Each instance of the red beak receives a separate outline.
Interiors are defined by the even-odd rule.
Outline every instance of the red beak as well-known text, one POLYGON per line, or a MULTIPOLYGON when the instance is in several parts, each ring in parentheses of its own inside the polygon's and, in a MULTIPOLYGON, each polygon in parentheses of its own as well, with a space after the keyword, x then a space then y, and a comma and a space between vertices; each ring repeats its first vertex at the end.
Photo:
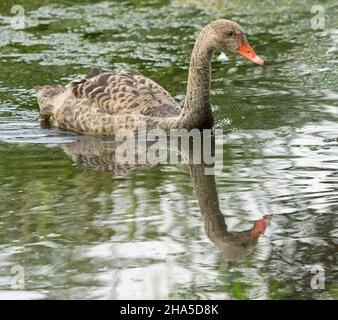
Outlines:
POLYGON ((250 230, 249 235, 254 238, 258 239, 260 236, 260 235, 264 234, 265 231, 269 222, 272 220, 272 215, 267 215, 269 216, 265 216, 264 218, 254 222, 254 228, 250 230))
POLYGON ((261 65, 265 64, 264 63, 264 61, 258 56, 256 54, 252 48, 248 43, 243 43, 238 47, 237 52, 247 58, 254 63, 261 65))

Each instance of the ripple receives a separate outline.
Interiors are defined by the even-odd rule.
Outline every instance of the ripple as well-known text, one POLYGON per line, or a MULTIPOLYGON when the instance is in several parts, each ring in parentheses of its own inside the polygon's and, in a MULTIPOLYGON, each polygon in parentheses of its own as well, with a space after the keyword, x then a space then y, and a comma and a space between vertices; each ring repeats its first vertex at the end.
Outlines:
POLYGON ((326 2, 326 29, 320 33, 310 29, 310 5, 290 0, 274 5, 263 2, 238 0, 229 2, 196 0, 95 2, 65 1, 39 5, 23 0, 26 10, 26 30, 12 30, 9 4, 4 3, 0 24, 0 49, 2 70, 0 77, 0 299, 92 298, 99 299, 177 299, 247 299, 331 299, 336 297, 337 268, 336 264, 338 189, 338 135, 337 124, 338 104, 336 56, 338 39, 334 1, 326 2), (228 60, 218 53, 213 62, 212 100, 218 127, 224 129, 222 170, 216 177, 220 206, 230 232, 244 232, 265 215, 274 215, 271 223, 250 253, 238 261, 228 261, 229 253, 219 250, 207 236, 187 168, 171 165, 162 165, 124 176, 80 165, 65 153, 64 144, 85 141, 88 137, 57 130, 45 130, 37 122, 38 109, 33 88, 36 84, 53 83, 64 84, 87 72, 92 65, 115 71, 124 68, 137 69, 161 84, 183 103, 185 92, 189 58, 196 34, 211 19, 230 16, 245 27, 250 43, 267 62, 263 68, 258 68, 244 60, 227 54, 228 60), (310 289, 311 268, 314 264, 325 267, 326 285, 325 293, 310 289), (12 265, 24 266, 27 279, 25 291, 10 289, 12 265))

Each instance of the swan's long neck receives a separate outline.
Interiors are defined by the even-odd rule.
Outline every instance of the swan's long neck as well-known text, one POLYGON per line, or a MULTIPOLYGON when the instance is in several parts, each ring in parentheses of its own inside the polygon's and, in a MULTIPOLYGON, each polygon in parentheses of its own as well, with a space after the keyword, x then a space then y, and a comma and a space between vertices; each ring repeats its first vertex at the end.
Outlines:
POLYGON ((210 101, 211 62, 214 51, 209 41, 207 28, 204 28, 200 33, 195 43, 191 57, 185 103, 180 116, 180 122, 181 126, 188 129, 197 128, 201 129, 213 127, 213 119, 210 101))
POLYGON ((198 201, 201 213, 204 220, 205 231, 210 239, 215 242, 222 241, 228 233, 224 218, 220 210, 218 194, 217 192, 215 178, 213 175, 206 175, 205 171, 206 167, 202 164, 203 165, 190 165, 189 167, 190 175, 192 179, 194 188, 198 201))

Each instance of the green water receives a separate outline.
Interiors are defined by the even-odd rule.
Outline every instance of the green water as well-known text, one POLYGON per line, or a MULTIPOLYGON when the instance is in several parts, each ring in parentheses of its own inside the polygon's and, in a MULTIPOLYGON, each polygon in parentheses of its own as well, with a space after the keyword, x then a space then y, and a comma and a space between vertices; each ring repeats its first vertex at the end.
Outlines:
MULTIPOLYGON (((0 8, 0 298, 55 299, 85 298, 108 299, 134 298, 301 299, 338 299, 338 218, 338 90, 338 6, 336 0, 320 1, 325 10, 325 29, 317 32, 311 28, 311 4, 307 1, 243 1, 163 0, 95 1, 1 0, 0 8), (212 101, 218 128, 225 128, 223 169, 215 178, 222 213, 229 231, 238 232, 250 229, 255 221, 267 215, 274 215, 264 235, 254 244, 237 256, 230 255, 231 248, 218 246, 206 231, 192 183, 192 177, 184 166, 164 164, 127 174, 98 170, 81 162, 81 152, 101 153, 98 146, 110 143, 59 131, 42 129, 37 121, 38 110, 32 87, 39 84, 54 83, 63 84, 87 72, 92 65, 115 71, 126 68, 138 70, 161 84, 179 100, 184 99, 190 53, 197 33, 208 22, 218 18, 229 18, 237 21, 247 30, 249 43, 267 61, 263 69, 231 54, 228 61, 218 61, 218 51, 213 63, 212 101), (25 10, 25 30, 14 30, 11 26, 11 6, 21 4, 25 10), (314 264, 325 270, 325 289, 314 289, 310 286, 314 264), (14 273, 13 266, 21 266, 25 273, 24 288, 11 285, 14 273)), ((217 191, 201 185, 211 197, 217 191)))

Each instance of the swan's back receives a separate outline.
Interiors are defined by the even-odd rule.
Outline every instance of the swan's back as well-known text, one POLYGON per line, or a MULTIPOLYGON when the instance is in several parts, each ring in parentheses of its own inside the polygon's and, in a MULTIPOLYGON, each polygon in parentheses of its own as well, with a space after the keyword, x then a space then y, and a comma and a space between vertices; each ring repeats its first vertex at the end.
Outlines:
POLYGON ((146 116, 157 117, 171 117, 180 115, 180 109, 175 101, 167 91, 155 82, 148 78, 134 71, 125 70, 115 74, 108 72, 101 73, 97 68, 93 68, 91 72, 84 78, 78 81, 73 81, 70 85, 75 98, 79 100, 83 99, 87 99, 104 111, 112 115, 117 114, 121 114, 138 113, 146 116))

